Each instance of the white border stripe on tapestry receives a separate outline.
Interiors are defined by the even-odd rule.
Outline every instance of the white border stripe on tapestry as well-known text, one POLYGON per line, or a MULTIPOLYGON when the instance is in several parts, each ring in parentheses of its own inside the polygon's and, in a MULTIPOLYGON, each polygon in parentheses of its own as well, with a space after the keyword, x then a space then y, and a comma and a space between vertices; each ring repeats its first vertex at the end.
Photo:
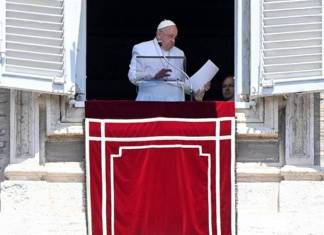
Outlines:
MULTIPOLYGON (((215 172, 216 170, 215 174, 216 180, 215 178, 216 186, 216 219, 217 235, 221 235, 221 222, 220 203, 220 164, 220 143, 219 139, 216 138, 215 143, 216 141, 215 162, 216 165, 215 172)), ((220 135, 220 122, 218 121, 216 121, 216 133, 215 135, 216 137, 220 135)))
POLYGON ((123 150, 135 150, 139 149, 156 148, 197 148, 199 151, 199 155, 201 156, 210 157, 210 154, 208 153, 203 153, 201 145, 192 145, 176 144, 172 144, 170 145, 148 145, 130 146, 119 146, 119 149, 118 154, 111 154, 111 157, 121 157, 122 155, 123 150))
MULTIPOLYGON (((233 138, 229 135, 225 135, 227 136, 221 136, 217 137, 213 136, 160 136, 140 137, 104 137, 105 141, 114 142, 133 142, 146 141, 165 140, 176 140, 195 141, 207 141, 209 140, 214 141, 216 137, 216 140, 230 140, 233 138)), ((97 141, 101 141, 102 137, 89 137, 90 140, 97 141)))
POLYGON ((110 158, 109 156, 111 162, 110 163, 110 188, 111 194, 110 192, 111 204, 111 235, 114 235, 115 233, 114 227, 115 221, 115 204, 114 195, 115 197, 114 190, 114 158, 110 156, 110 158))
MULTIPOLYGON (((131 150, 145 149, 158 148, 198 148, 199 152, 199 156, 207 157, 208 165, 207 181, 208 193, 208 223, 209 235, 212 235, 212 218, 211 191, 211 155, 208 153, 203 153, 201 145, 188 145, 177 144, 173 145, 153 145, 131 146, 120 146, 119 149, 118 154, 112 154, 110 155, 111 161, 111 203, 111 215, 115 214, 114 213, 114 206, 113 208, 114 202, 114 174, 113 170, 114 164, 114 158, 118 158, 122 157, 122 153, 124 149, 131 150)), ((110 223, 114 224, 114 219, 112 215, 112 222, 110 223)), ((112 229, 112 235, 114 235, 114 231, 112 229)))
POLYGON ((235 187, 236 189, 235 182, 235 159, 236 161, 235 154, 235 133, 236 129, 235 122, 236 121, 232 120, 231 125, 231 134, 232 138, 231 143, 231 219, 232 233, 233 235, 236 234, 236 213, 235 200, 236 196, 235 187))
POLYGON ((93 122, 97 122, 99 123, 103 121, 103 122, 108 123, 146 123, 159 121, 163 121, 182 122, 207 122, 226 121, 230 121, 234 118, 233 117, 229 117, 211 118, 175 118, 159 117, 155 117, 157 118, 153 118, 133 119, 102 119, 88 118, 89 121, 93 122))
POLYGON ((92 222, 91 203, 91 188, 90 181, 91 183, 90 166, 90 155, 89 130, 89 122, 86 118, 85 123, 85 129, 86 155, 86 182, 87 204, 87 215, 88 235, 92 235, 92 222))
POLYGON ((209 153, 208 162, 208 186, 207 184, 208 192, 208 217, 209 231, 209 235, 211 235, 213 234, 212 227, 212 211, 211 194, 211 157, 209 153))
MULTIPOLYGON (((101 137, 102 135, 101 144, 101 168, 102 188, 102 227, 103 235, 107 235, 107 221, 106 204, 107 202, 106 197, 107 199, 106 190, 106 158, 105 139, 105 125, 103 121, 101 124, 101 137)), ((111 227, 113 231, 114 225, 115 224, 111 224, 111 227)), ((110 216, 113 217, 113 215, 110 216)))

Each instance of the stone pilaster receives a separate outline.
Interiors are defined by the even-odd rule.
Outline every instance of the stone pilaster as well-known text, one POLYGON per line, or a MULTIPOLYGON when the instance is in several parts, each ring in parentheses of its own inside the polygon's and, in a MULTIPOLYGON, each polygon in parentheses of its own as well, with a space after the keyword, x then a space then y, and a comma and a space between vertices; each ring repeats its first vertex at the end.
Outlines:
POLYGON ((33 161, 39 163, 39 111, 38 94, 30 92, 12 90, 10 95, 11 99, 10 106, 10 118, 11 122, 10 129, 11 150, 10 155, 10 163, 20 163, 29 160, 28 162, 33 161))
POLYGON ((324 167, 324 93, 321 93, 320 96, 320 166, 323 167, 324 167))
POLYGON ((10 139, 9 135, 10 131, 10 118, 9 114, 10 92, 8 89, 0 89, 0 180, 2 179, 3 171, 3 170, 7 164, 8 165, 9 161, 10 147, 10 139))
POLYGON ((285 156, 286 164, 291 165, 310 166, 314 164, 314 94, 293 94, 288 96, 286 110, 286 137, 285 141, 286 145, 286 149, 285 156))

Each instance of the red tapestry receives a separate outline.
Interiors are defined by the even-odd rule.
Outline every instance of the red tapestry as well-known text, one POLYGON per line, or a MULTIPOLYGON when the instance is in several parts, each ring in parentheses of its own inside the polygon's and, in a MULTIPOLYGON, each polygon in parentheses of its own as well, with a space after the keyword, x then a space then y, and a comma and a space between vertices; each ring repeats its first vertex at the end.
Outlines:
MULTIPOLYGON (((226 235, 235 234, 234 173, 235 121, 233 115, 224 115, 216 117, 198 118, 160 117, 120 119, 116 118, 86 118, 86 144, 88 228, 89 234, 98 235, 106 234, 113 235, 192 235, 222 234, 226 235)), ((221 107, 234 110, 232 102, 227 105, 223 103, 221 107)))

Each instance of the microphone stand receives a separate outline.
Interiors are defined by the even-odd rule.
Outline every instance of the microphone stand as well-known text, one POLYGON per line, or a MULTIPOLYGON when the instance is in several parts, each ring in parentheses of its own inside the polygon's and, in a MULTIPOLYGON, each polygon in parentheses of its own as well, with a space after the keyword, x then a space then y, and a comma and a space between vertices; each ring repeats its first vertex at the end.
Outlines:
MULTIPOLYGON (((190 92, 189 90, 190 97, 190 101, 191 101, 195 100, 193 98, 193 94, 192 83, 189 76, 188 76, 186 72, 169 62, 168 60, 162 51, 161 46, 162 46, 162 42, 160 41, 156 38, 157 44, 158 42, 159 48, 160 54, 161 54, 163 58, 166 62, 168 64, 174 68, 182 73, 188 81, 189 82, 190 92)), ((154 42, 154 46, 156 45, 154 42)))
POLYGON ((193 98, 193 94, 192 83, 189 76, 181 69, 169 62, 165 55, 164 55, 161 50, 161 53, 164 60, 171 66, 182 73, 185 77, 189 83, 190 89, 189 93, 190 95, 190 101, 191 101, 195 100, 193 98))

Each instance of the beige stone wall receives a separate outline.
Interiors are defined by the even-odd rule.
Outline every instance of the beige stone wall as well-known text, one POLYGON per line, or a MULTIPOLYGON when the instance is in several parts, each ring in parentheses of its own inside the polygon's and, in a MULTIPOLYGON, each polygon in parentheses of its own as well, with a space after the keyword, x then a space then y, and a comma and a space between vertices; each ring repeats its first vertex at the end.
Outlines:
POLYGON ((264 164, 243 164, 237 163, 237 183, 236 187, 237 205, 237 226, 239 235, 266 235, 270 234, 277 235, 324 235, 324 172, 319 166, 307 167, 294 166, 274 167, 270 167, 264 164))
MULTIPOLYGON (((291 169, 274 168, 261 171, 250 172, 238 170, 238 181, 236 186, 237 200, 237 235, 311 235, 323 235, 324 227, 324 174, 319 171, 307 169, 299 173, 291 169), (290 177, 295 174, 304 175, 304 178, 294 179, 290 177)), ((42 234, 86 235, 86 215, 85 186, 83 182, 58 182, 9 180, 1 183, 0 235, 29 235, 42 234)), ((57 176, 52 180, 61 178, 57 176)))
POLYGON ((0 234, 3 235, 55 235, 59 234, 70 235, 86 235, 85 196, 85 187, 84 183, 59 183, 40 181, 12 181, 5 181, 1 183, 1 189, 0 234))
POLYGON ((238 190, 237 219, 238 235, 317 235, 324 235, 324 181, 282 181, 280 182, 242 182, 237 185, 238 190))

